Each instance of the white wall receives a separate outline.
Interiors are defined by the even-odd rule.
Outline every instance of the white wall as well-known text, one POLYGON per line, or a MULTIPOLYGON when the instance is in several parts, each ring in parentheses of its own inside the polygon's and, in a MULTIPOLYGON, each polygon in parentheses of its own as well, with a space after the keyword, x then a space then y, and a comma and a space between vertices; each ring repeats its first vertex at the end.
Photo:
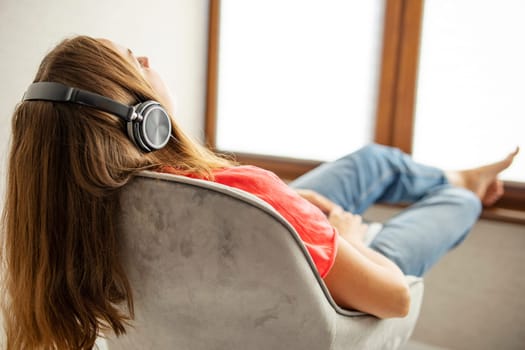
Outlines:
POLYGON ((149 56, 151 65, 162 74, 167 84, 176 97, 177 112, 176 117, 183 129, 196 138, 202 140, 204 122, 207 50, 208 0, 151 0, 147 1, 127 0, 0 0, 0 55, 2 84, 0 86, 0 193, 4 193, 5 163, 7 156, 11 115, 15 106, 34 77, 38 66, 44 55, 57 43, 67 37, 77 34, 108 38, 128 47, 138 54, 149 56))

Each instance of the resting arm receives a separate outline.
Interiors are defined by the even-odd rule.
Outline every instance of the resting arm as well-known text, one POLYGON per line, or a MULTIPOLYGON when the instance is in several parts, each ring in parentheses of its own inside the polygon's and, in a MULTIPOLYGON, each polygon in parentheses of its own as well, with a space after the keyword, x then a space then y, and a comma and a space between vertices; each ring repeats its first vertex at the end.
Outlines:
POLYGON ((332 296, 339 306, 349 309, 354 309, 375 315, 380 318, 397 317, 403 317, 407 315, 410 305, 410 299, 409 288, 403 273, 394 263, 382 255, 366 247, 362 242, 362 233, 367 227, 361 223, 361 217, 344 211, 340 208, 336 208, 329 214, 329 219, 340 234, 337 254, 333 266, 324 280, 332 296))
POLYGON ((363 244, 363 238, 367 229, 367 225, 363 224, 360 216, 347 212, 324 196, 312 190, 298 189, 298 194, 319 208, 327 215, 330 222, 336 229, 340 236, 337 254, 333 266, 324 280, 333 298, 339 306, 349 309, 354 309, 369 313, 381 318, 405 316, 408 312, 410 304, 410 296, 408 286, 404 275, 396 265, 384 256, 370 249, 363 244))

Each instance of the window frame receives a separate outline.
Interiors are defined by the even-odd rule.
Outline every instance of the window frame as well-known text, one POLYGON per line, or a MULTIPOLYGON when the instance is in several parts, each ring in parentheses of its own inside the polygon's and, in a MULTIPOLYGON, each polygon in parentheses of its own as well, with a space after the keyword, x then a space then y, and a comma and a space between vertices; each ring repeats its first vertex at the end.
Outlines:
MULTIPOLYGON (((424 0, 385 0, 385 8, 379 88, 376 113, 374 141, 380 144, 396 147, 409 154, 412 152, 413 130, 419 56, 424 0)), ((218 58, 220 27, 220 0, 210 0, 208 56, 208 70, 205 123, 205 142, 210 149, 220 152, 235 150, 216 150, 218 66, 218 58)), ((282 178, 291 180, 318 166, 321 161, 234 152, 235 157, 240 163, 251 164, 273 171, 282 178)), ((504 182, 505 194, 493 207, 484 209, 482 217, 487 219, 525 224, 525 183, 517 182, 504 182)))

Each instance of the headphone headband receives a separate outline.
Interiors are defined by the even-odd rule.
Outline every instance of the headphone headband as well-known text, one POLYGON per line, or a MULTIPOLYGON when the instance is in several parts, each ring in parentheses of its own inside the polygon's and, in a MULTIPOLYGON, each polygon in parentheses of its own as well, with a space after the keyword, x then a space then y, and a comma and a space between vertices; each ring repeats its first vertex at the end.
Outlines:
POLYGON ((149 152, 163 148, 168 142, 172 132, 171 121, 168 114, 158 102, 154 101, 144 101, 134 106, 130 106, 123 104, 101 95, 87 91, 67 86, 60 83, 52 82, 36 82, 29 86, 22 100, 25 101, 34 101, 36 100, 58 102, 69 102, 87 106, 110 113, 126 121, 128 136, 135 145, 144 152, 149 152))
POLYGON ((115 115, 129 122, 136 118, 135 108, 118 102, 98 94, 67 86, 60 83, 52 82, 38 82, 30 85, 23 97, 23 101, 41 100, 59 102, 69 102, 89 106, 115 115))

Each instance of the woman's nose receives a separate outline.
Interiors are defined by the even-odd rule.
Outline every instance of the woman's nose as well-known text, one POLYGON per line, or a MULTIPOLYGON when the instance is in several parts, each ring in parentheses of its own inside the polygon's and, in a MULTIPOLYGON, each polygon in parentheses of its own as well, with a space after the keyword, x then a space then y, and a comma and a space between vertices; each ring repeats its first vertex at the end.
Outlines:
POLYGON ((139 56, 141 57, 137 57, 137 59, 142 67, 147 68, 149 68, 149 61, 148 57, 144 56, 139 56))

